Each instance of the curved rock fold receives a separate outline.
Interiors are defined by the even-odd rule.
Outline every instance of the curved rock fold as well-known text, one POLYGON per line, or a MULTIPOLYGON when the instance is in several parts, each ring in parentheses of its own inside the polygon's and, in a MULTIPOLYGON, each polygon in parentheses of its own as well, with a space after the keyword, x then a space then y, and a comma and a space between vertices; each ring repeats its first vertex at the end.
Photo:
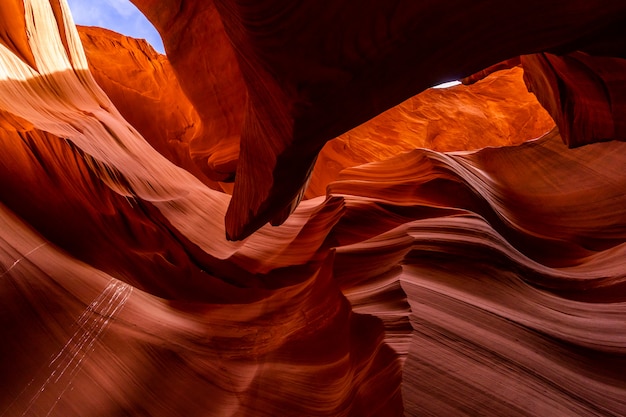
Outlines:
POLYGON ((175 416, 626 415, 626 173, 623 33, 615 29, 626 19, 626 5, 616 2, 598 8, 579 2, 526 2, 513 7, 495 2, 325 2, 156 1, 133 0, 161 33, 168 56, 156 54, 147 43, 99 28, 75 26, 65 0, 11 0, 0 6, 0 416, 175 416), (427 89, 441 80, 464 77, 465 84, 443 90, 427 89))

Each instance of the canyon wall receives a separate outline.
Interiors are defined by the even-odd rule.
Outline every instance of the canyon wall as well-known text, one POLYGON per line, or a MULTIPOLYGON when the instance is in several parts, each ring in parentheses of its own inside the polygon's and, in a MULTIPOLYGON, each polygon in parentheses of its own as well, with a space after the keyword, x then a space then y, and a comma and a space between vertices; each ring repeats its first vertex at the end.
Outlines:
POLYGON ((0 416, 201 416, 626 415, 626 144, 625 5, 618 1, 598 8, 582 2, 526 2, 513 7, 495 2, 415 2, 305 1, 288 5, 275 1, 133 1, 162 34, 167 55, 159 55, 146 43, 99 28, 75 26, 65 0, 7 0, 0 8, 0 352, 0 416), (447 89, 427 88, 452 78, 466 82, 447 89))

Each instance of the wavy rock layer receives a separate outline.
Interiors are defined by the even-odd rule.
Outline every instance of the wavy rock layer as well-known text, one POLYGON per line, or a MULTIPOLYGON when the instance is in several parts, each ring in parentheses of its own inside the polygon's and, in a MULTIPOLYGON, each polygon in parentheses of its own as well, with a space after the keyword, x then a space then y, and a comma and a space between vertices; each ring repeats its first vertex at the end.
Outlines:
MULTIPOLYGON (((566 138, 524 88, 521 67, 495 72, 487 66, 506 59, 505 69, 517 64, 519 54, 586 44, 611 55, 622 43, 605 38, 625 16, 618 4, 598 10, 568 3, 548 5, 534 23, 555 29, 551 39, 534 28, 527 38, 519 38, 531 17, 519 6, 520 20, 488 21, 478 11, 511 17, 503 8, 464 7, 476 37, 466 49, 440 62, 425 46, 406 52, 414 37, 458 26, 454 13, 439 15, 438 5, 424 3, 391 13, 392 3, 379 4, 383 20, 373 20, 375 5, 360 5, 361 14, 351 20, 357 3, 335 1, 324 16, 307 1, 278 14, 267 1, 248 8, 236 2, 136 1, 164 36, 169 61, 142 43, 96 28, 75 28, 64 0, 12 0, 0 9, 0 307, 0 416, 187 416, 626 415, 626 210, 626 142, 610 141, 569 149, 573 137, 590 142, 621 136, 620 55, 596 58, 582 53, 521 56, 525 79, 548 109, 566 138), (477 83, 446 90, 428 90, 349 132, 345 131, 446 75, 454 68, 477 83), (586 63, 594 83, 578 85, 572 67, 555 65, 573 59, 586 63), (312 179, 307 200, 291 208, 293 196, 303 190, 309 173, 312 179), (268 203, 257 212, 245 191, 247 186, 268 203), (426 23, 442 15, 441 28, 414 28, 417 16, 426 23), (316 169, 308 172, 323 144, 335 134, 342 134, 321 152, 316 169), (613 137, 593 133, 610 121, 613 137), (233 198, 225 192, 237 165, 233 198), (286 218, 280 227, 264 224, 277 215, 286 218), (427 73, 415 72, 422 62, 433 62, 427 73), (314 39, 310 34, 328 26, 329 34, 314 39), (345 42, 324 42, 342 32, 345 42), (236 214, 245 207, 252 209, 248 217, 236 214)), ((440 41, 455 44, 448 33, 440 41)))

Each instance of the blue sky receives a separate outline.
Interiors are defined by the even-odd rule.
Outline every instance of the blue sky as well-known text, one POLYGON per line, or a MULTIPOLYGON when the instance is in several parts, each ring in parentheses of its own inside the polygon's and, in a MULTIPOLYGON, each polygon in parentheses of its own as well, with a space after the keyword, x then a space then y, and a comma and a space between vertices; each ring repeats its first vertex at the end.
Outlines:
POLYGON ((162 53, 164 52, 163 44, 158 33, 151 24, 138 10, 129 0, 67 0, 72 13, 75 24, 89 26, 98 26, 106 28, 128 36, 145 39, 158 51, 162 53))

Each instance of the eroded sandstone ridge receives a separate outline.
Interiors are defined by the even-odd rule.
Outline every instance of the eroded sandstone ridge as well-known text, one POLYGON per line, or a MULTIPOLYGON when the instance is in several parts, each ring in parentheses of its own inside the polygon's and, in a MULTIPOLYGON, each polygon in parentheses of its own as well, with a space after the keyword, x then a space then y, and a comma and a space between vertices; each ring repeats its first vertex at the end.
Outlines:
POLYGON ((179 416, 626 415, 626 142, 626 34, 626 3, 526 2, 514 6, 492 2, 302 1, 133 1, 162 34, 168 57, 155 53, 147 43, 98 28, 76 28, 64 0, 6 0, 0 7, 0 374, 0 416, 179 416), (467 84, 437 91, 426 87, 453 77, 467 84))

